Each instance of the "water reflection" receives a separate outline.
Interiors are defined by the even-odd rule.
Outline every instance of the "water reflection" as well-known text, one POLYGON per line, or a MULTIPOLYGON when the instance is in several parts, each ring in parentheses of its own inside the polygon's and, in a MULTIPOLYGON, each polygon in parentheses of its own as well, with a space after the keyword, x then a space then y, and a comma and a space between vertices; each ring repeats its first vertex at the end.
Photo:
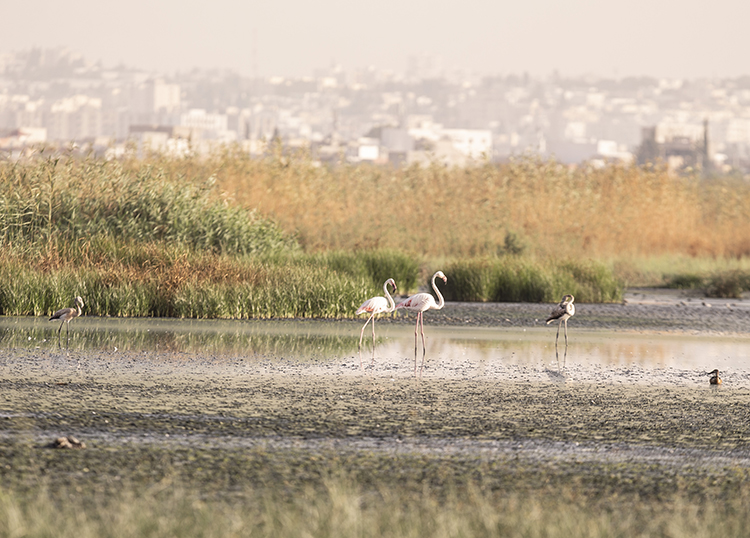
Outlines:
MULTIPOLYGON (((725 369, 730 368, 747 368, 750 345, 749 338, 623 333, 577 330, 570 333, 567 356, 560 350, 559 361, 555 354, 554 329, 538 327, 513 330, 494 328, 431 326, 427 331, 427 364, 469 365, 476 370, 502 365, 541 366, 550 371, 561 373, 566 365, 621 367, 635 365, 651 368, 725 369)), ((294 359, 299 360, 356 358, 361 324, 355 321, 226 321, 204 320, 125 319, 84 317, 72 323, 68 349, 81 351, 94 350, 116 350, 183 352, 211 355, 294 359)), ((56 325, 43 318, 0 318, 0 349, 55 349, 67 346, 65 337, 58 343, 56 325)), ((379 324, 374 361, 401 363, 413 360, 414 333, 411 325, 379 324)), ((365 364, 369 363, 371 340, 363 348, 365 364)))
POLYGON ((338 330, 334 323, 299 322, 187 320, 159 319, 115 319, 87 317, 78 321, 72 329, 69 341, 64 337, 59 341, 54 327, 37 318, 0 318, 0 349, 17 348, 55 349, 60 348, 79 351, 94 350, 153 351, 199 353, 217 355, 232 355, 295 358, 325 357, 350 353, 353 342, 356 349, 356 337, 345 330, 338 330))

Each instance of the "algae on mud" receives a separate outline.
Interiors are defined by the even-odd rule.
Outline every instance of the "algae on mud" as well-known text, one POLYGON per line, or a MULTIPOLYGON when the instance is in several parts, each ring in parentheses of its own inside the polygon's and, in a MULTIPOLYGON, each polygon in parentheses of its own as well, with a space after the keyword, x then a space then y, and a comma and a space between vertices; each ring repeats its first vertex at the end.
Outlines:
POLYGON ((166 476, 207 496, 223 496, 251 485, 283 483, 294 490, 326 476, 332 467, 346 470, 363 482, 418 489, 426 481, 432 485, 480 483, 493 490, 530 492, 538 488, 578 484, 596 495, 615 490, 644 497, 708 487, 719 492, 735 487, 738 477, 750 478, 750 390, 704 390, 695 388, 513 382, 498 383, 484 380, 412 379, 342 375, 250 375, 245 378, 219 376, 202 380, 176 375, 174 379, 136 382, 132 379, 93 380, 72 374, 67 381, 3 380, 2 460, 11 463, 0 468, 3 485, 16 489, 32 488, 41 475, 48 484, 75 482, 91 493, 125 482, 144 487, 166 476), (89 448, 74 455, 43 448, 49 440, 68 433, 85 440, 89 448))

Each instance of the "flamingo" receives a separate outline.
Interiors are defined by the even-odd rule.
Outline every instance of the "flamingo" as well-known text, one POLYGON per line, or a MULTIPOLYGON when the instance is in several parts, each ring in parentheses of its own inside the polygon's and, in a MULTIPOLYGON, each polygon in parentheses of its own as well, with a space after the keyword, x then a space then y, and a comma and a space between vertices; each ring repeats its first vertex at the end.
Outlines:
POLYGON ((373 356, 372 358, 374 363, 375 343, 375 318, 376 314, 393 312, 395 309, 395 303, 387 288, 389 284, 393 286, 394 294, 398 290, 395 281, 391 278, 385 281, 383 288, 386 297, 379 296, 368 299, 360 306, 356 312, 357 316, 366 312, 371 314, 362 328, 359 344, 360 367, 363 368, 362 361, 361 350, 364 331, 368 323, 372 320, 372 333, 373 343, 372 350, 373 356))
POLYGON ((58 310, 49 319, 49 321, 57 320, 61 320, 61 324, 58 330, 58 340, 60 337, 63 324, 67 324, 67 331, 66 333, 69 339, 69 324, 71 320, 81 315, 84 304, 82 298, 77 295, 74 299, 75 308, 71 307, 58 310))
POLYGON ((569 294, 568 294, 563 297, 561 302, 555 308, 545 322, 548 324, 555 320, 559 320, 558 328, 556 338, 556 350, 558 342, 560 325, 565 324, 565 339, 566 351, 568 346, 567 331, 567 320, 575 314, 574 296, 569 294))
POLYGON ((421 332, 423 348, 423 356, 420 375, 423 369, 426 352, 423 323, 423 313, 430 309, 441 310, 444 306, 445 302, 443 297, 436 286, 436 278, 440 278, 447 284, 447 278, 442 271, 438 271, 432 276, 431 283, 433 288, 438 298, 438 302, 436 304, 434 297, 429 293, 424 292, 413 295, 398 304, 395 309, 402 308, 417 313, 417 319, 415 329, 415 376, 416 374, 418 338, 418 332, 421 325, 421 332))

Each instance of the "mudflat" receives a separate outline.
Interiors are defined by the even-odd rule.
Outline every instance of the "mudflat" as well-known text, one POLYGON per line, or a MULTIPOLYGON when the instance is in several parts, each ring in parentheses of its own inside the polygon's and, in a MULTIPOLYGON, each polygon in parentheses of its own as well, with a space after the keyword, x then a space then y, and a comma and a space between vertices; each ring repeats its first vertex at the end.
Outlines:
MULTIPOLYGON (((199 492, 201 496, 222 498, 240 495, 246 488, 287 487, 291 492, 342 471, 362 485, 383 484, 416 489, 473 483, 494 491, 517 492, 569 488, 604 498, 631 493, 639 498, 662 498, 678 491, 730 495, 750 477, 750 390, 746 373, 728 378, 722 386, 710 386, 705 375, 699 383, 673 383, 663 374, 650 381, 647 368, 638 374, 638 382, 623 382, 622 377, 576 376, 576 369, 544 369, 546 380, 523 375, 523 367, 503 377, 446 375, 439 367, 428 367, 422 376, 403 375, 404 369, 381 364, 361 370, 351 359, 298 361, 288 357, 248 358, 168 351, 95 351, 3 348, 0 363, 0 478, 5 488, 32 492, 42 484, 52 491, 76 491, 80 495, 116 494, 125 484, 138 489, 167 481, 199 492), (51 448, 55 438, 73 436, 87 445, 84 449, 51 448)), ((682 331, 687 338, 696 333, 720 334, 729 339, 750 334, 750 311, 743 306, 655 305, 581 305, 574 322, 594 330, 597 318, 623 330, 682 331), (697 318, 703 325, 677 328, 670 322, 687 324, 697 318)), ((549 307, 514 305, 454 305, 426 321, 441 324, 481 323, 493 326, 539 318, 549 307)), ((411 323, 406 317, 388 323, 411 323)))

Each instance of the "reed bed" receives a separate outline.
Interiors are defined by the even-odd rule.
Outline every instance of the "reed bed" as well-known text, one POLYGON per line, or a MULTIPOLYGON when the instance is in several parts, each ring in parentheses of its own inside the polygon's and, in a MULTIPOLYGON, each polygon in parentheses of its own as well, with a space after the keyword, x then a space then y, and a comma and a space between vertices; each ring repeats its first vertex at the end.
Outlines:
POLYGON ((464 257, 525 252, 541 257, 626 258, 637 256, 744 257, 750 254, 750 238, 745 232, 750 225, 750 183, 728 177, 704 180, 696 176, 678 177, 659 167, 627 167, 611 164, 603 168, 571 168, 555 162, 525 157, 500 165, 488 164, 459 170, 438 165, 397 169, 363 166, 316 167, 306 156, 286 157, 277 154, 265 160, 254 160, 228 152, 202 164, 206 170, 216 170, 217 183, 242 206, 257 209, 260 215, 273 218, 285 231, 295 234, 304 249, 313 250, 389 247, 430 257, 464 257))
POLYGON ((98 316, 220 318, 226 319, 340 317, 351 316, 363 300, 375 293, 379 288, 367 273, 345 274, 332 270, 314 256, 299 255, 281 260, 245 257, 207 256, 177 247, 148 245, 112 250, 112 260, 105 256, 83 266, 67 265, 55 256, 53 263, 41 258, 38 265, 30 262, 23 263, 11 255, 0 255, 0 315, 46 315, 70 303, 73 296, 80 295, 85 298, 87 314, 98 316), (153 250, 160 252, 152 257, 147 254, 153 250), (44 265, 52 265, 54 269, 46 269, 44 265), (126 251, 121 257, 120 250, 126 251))
POLYGON ((0 312, 6 315, 46 315, 69 303, 74 295, 84 296, 87 314, 107 316, 159 316, 208 318, 331 317, 351 316, 361 302, 378 291, 387 278, 397 278, 406 291, 415 287, 420 267, 413 257, 394 251, 303 253, 294 238, 255 212, 233 205, 217 190, 214 176, 192 180, 180 172, 170 173, 158 163, 110 162, 92 159, 77 160, 50 157, 33 161, 0 165, 0 312))
POLYGON ((0 313, 19 315, 47 315, 80 294, 86 298, 88 313, 114 316, 245 317, 349 317, 363 300, 381 292, 384 280, 394 277, 402 294, 416 291, 437 268, 449 275, 448 299, 467 301, 557 301, 563 293, 573 293, 581 301, 620 301, 625 285, 700 285, 711 295, 736 297, 750 289, 747 263, 750 240, 744 232, 750 223, 750 187, 742 182, 676 177, 658 168, 569 169, 554 162, 523 158, 498 166, 489 164, 460 170, 441 167, 394 169, 363 166, 319 167, 306 157, 275 154, 254 160, 230 150, 207 158, 108 161, 57 155, 0 164, 0 313), (668 262, 661 273, 649 272, 632 260, 665 259, 711 259, 711 270, 700 270, 698 281, 668 262), (719 272, 724 260, 737 260, 736 265, 719 272))
POLYGON ((164 169, 147 163, 133 170, 119 162, 93 159, 76 160, 52 157, 29 162, 3 163, 0 167, 0 244, 39 250, 50 246, 70 244, 91 238, 114 238, 121 241, 160 242, 188 246, 198 250, 232 254, 256 254, 287 250, 296 246, 294 240, 283 233, 272 221, 258 217, 255 213, 229 204, 217 191, 214 176, 208 176, 201 181, 189 182, 179 173, 167 174, 164 169))

